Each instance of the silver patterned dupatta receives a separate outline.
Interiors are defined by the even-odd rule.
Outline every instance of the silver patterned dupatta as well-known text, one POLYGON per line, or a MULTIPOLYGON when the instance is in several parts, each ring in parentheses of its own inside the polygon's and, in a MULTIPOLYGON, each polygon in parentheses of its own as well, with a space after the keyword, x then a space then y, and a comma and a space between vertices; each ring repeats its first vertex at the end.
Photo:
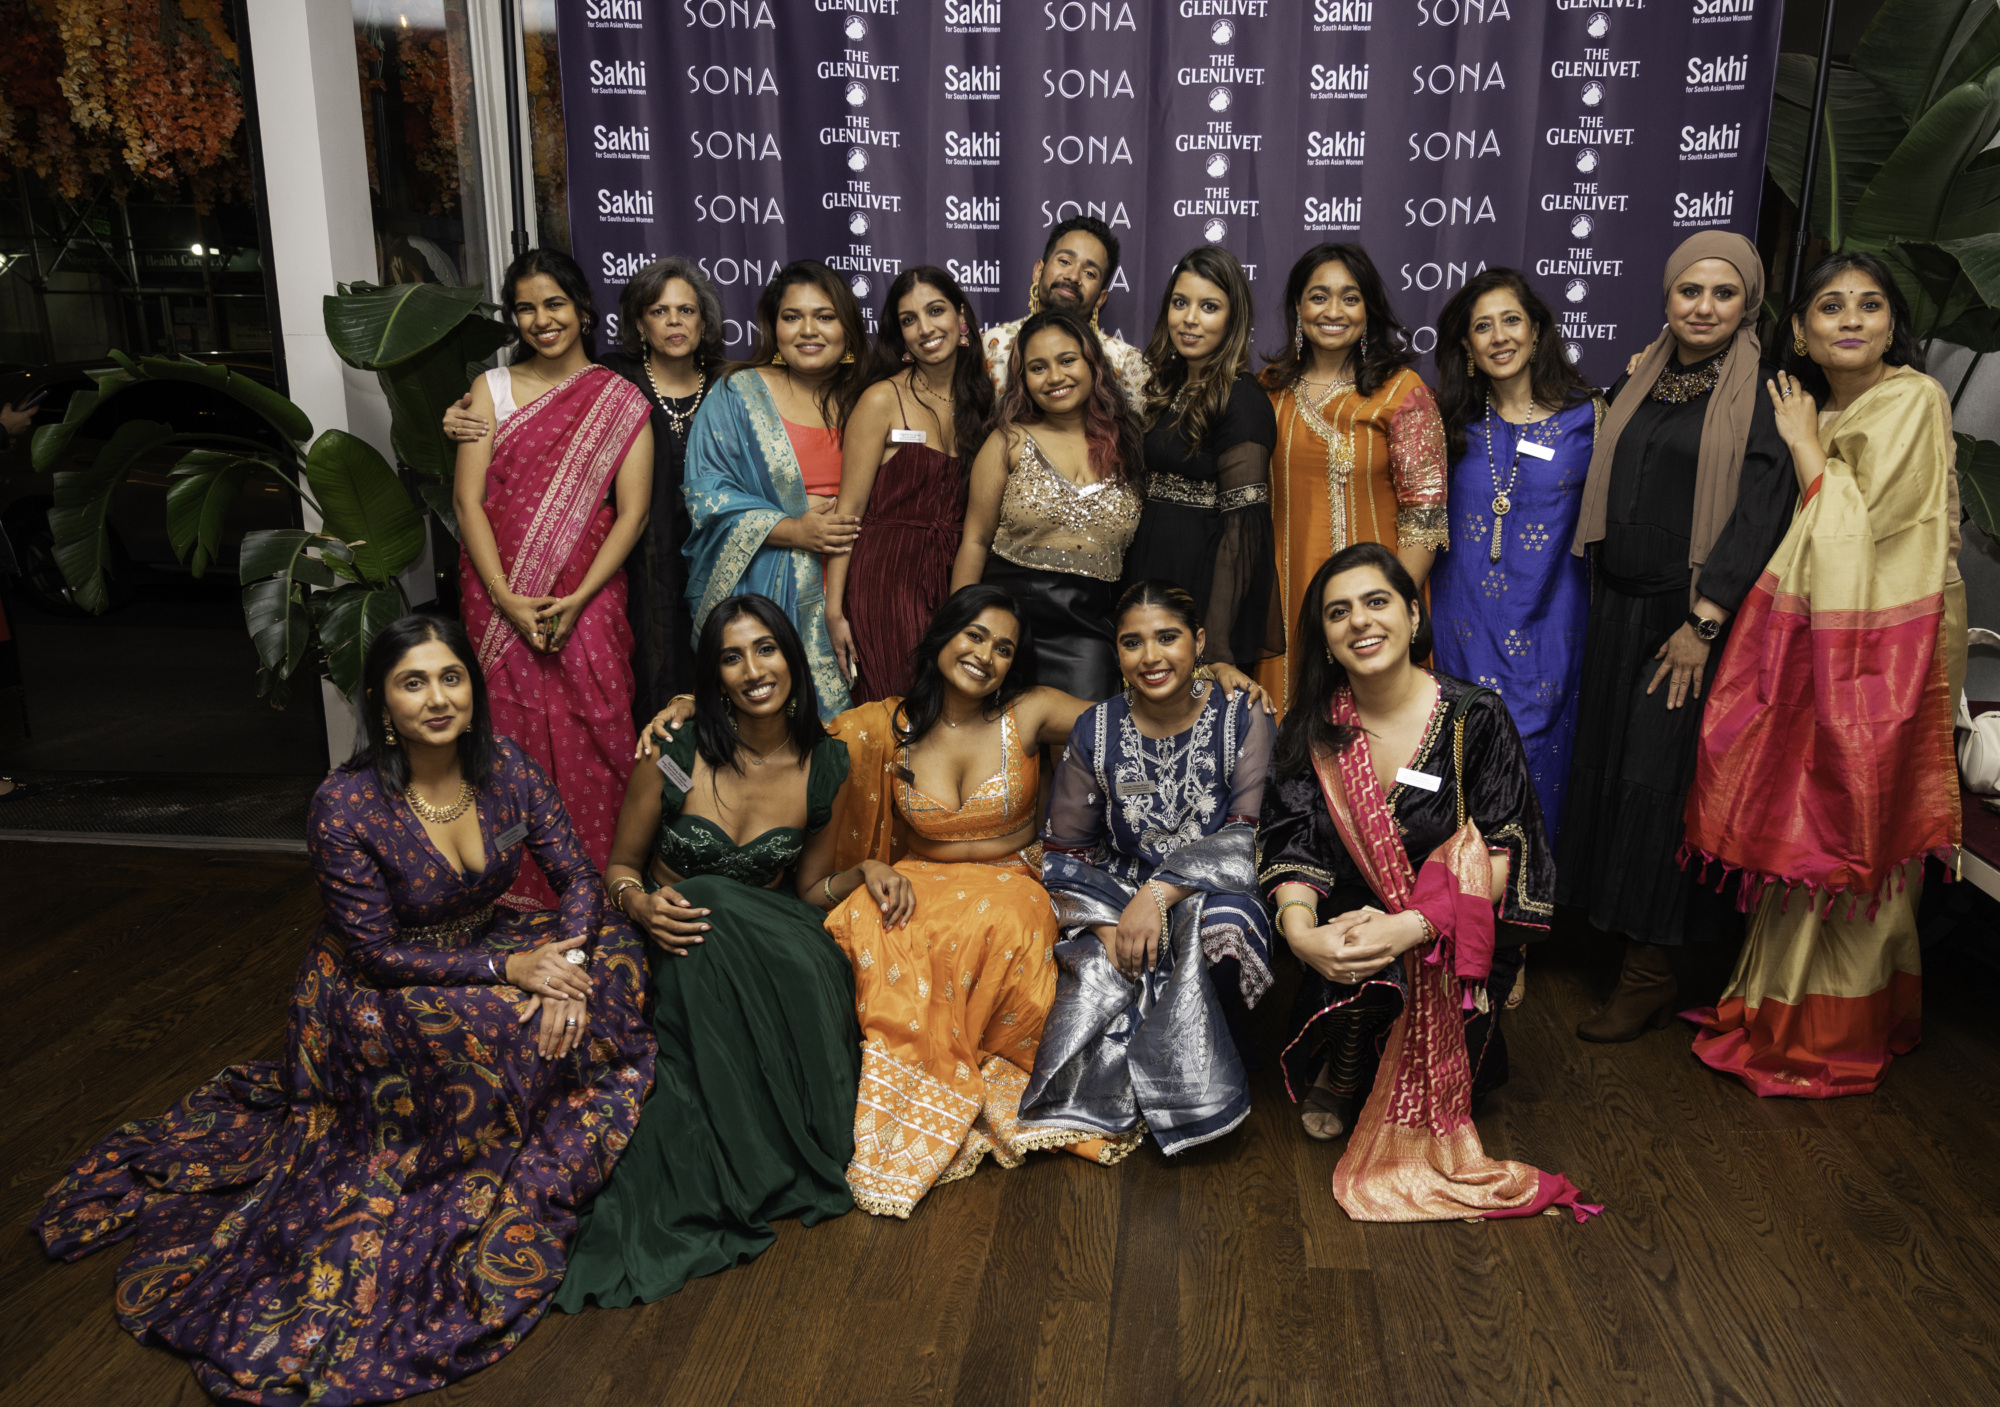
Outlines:
POLYGON ((1112 698, 1080 719, 1057 771, 1043 843, 1044 879, 1065 938, 1056 947, 1057 991, 1021 1107, 1022 1126, 1090 1127, 1115 1140, 1151 1130, 1163 1153, 1175 1153, 1232 1131, 1250 1112, 1247 1078, 1209 975, 1203 932, 1220 924, 1238 927, 1247 988, 1255 965, 1260 991, 1269 941, 1263 913, 1255 898, 1255 819, 1269 753, 1271 724, 1244 704, 1213 699, 1190 732, 1157 744, 1139 737, 1122 698, 1112 698), (1135 982, 1119 973, 1093 927, 1114 924, 1148 878, 1195 890, 1174 907, 1155 963, 1135 982))

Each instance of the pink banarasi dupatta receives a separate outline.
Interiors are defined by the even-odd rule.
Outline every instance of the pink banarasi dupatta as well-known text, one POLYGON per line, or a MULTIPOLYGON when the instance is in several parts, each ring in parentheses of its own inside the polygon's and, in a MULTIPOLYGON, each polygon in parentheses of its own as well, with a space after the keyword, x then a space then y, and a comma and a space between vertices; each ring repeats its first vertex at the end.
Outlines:
MULTIPOLYGON (((607 861, 635 736, 630 713, 634 689, 624 573, 620 571, 588 604, 563 647, 552 656, 534 652, 489 597, 469 554, 460 554, 462 614, 487 681, 495 731, 520 743, 553 781, 584 849, 601 871, 607 861)), ((590 365, 503 420, 496 431, 484 505, 511 591, 530 597, 567 595, 581 584, 617 517, 607 498, 612 479, 650 415, 650 404, 635 386, 606 368, 590 365)), ((554 895, 535 866, 523 865, 521 878, 504 901, 516 907, 554 907, 554 895)))
POLYGON ((1489 976, 1495 935, 1490 852, 1463 804, 1463 718, 1453 719, 1454 768, 1461 794, 1457 831, 1414 872, 1378 778, 1351 694, 1341 689, 1332 704, 1332 721, 1357 729, 1356 740, 1337 755, 1316 752, 1315 770, 1333 821, 1350 854, 1389 913, 1418 909, 1440 935, 1427 954, 1414 949, 1401 957, 1410 992, 1405 1007, 1390 1029, 1374 1086, 1333 1175, 1333 1191, 1342 1208, 1356 1221, 1392 1222, 1517 1217, 1569 1205, 1580 1223, 1602 1208, 1582 1203, 1577 1189, 1563 1176, 1486 1156, 1470 1114, 1471 1074, 1464 1037, 1464 1012, 1474 1006, 1472 987, 1489 976))

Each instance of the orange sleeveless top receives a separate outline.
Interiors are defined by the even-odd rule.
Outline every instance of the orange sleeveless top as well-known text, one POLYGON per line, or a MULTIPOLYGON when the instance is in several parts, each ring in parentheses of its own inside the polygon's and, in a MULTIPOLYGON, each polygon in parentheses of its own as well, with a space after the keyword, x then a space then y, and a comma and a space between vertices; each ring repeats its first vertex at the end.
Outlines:
POLYGON ((966 795, 956 812, 925 795, 914 784, 907 745, 900 748, 892 779, 895 804, 912 831, 927 840, 943 843, 988 840, 1009 836, 1034 821, 1038 798, 1039 756, 1022 748, 1013 711, 1010 707, 1000 718, 1002 754, 1000 770, 966 795))

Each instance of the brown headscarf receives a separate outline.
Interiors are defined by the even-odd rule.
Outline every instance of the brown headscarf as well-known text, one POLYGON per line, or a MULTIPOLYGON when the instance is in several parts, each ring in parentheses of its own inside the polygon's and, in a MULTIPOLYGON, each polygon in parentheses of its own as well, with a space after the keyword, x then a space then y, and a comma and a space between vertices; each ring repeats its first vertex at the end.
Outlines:
MULTIPOLYGON (((1735 506, 1749 428, 1756 403, 1761 346, 1755 328, 1764 296, 1765 270, 1754 244, 1742 235, 1725 231, 1707 231, 1690 236, 1670 255, 1663 280, 1663 294, 1694 262, 1715 257, 1734 265, 1744 284, 1745 313, 1706 409, 1698 456, 1689 561, 1698 584, 1700 569, 1735 506)), ((1604 538, 1610 476, 1617 440, 1651 390, 1677 347, 1672 331, 1664 328, 1626 383, 1597 434, 1584 489, 1573 554, 1583 556, 1586 545, 1604 538)))

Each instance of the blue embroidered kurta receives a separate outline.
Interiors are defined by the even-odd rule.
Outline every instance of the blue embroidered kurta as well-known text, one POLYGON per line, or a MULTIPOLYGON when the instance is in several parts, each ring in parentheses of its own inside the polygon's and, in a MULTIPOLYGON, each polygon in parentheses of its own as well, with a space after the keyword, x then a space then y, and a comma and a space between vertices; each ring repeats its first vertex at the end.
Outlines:
POLYGON ((1588 609, 1588 570, 1584 560, 1570 554, 1594 438, 1596 405, 1588 401, 1527 427, 1516 426, 1493 414, 1466 427, 1467 453, 1450 467, 1448 499, 1452 548, 1440 554, 1429 580, 1433 614, 1435 662, 1439 671, 1495 689, 1506 703, 1526 751, 1531 776, 1550 836, 1559 829, 1577 722, 1577 700, 1588 609), (1503 521, 1500 560, 1491 560, 1496 490, 1508 487, 1522 432, 1537 443, 1547 442, 1555 458, 1546 460, 1521 452, 1503 521))

